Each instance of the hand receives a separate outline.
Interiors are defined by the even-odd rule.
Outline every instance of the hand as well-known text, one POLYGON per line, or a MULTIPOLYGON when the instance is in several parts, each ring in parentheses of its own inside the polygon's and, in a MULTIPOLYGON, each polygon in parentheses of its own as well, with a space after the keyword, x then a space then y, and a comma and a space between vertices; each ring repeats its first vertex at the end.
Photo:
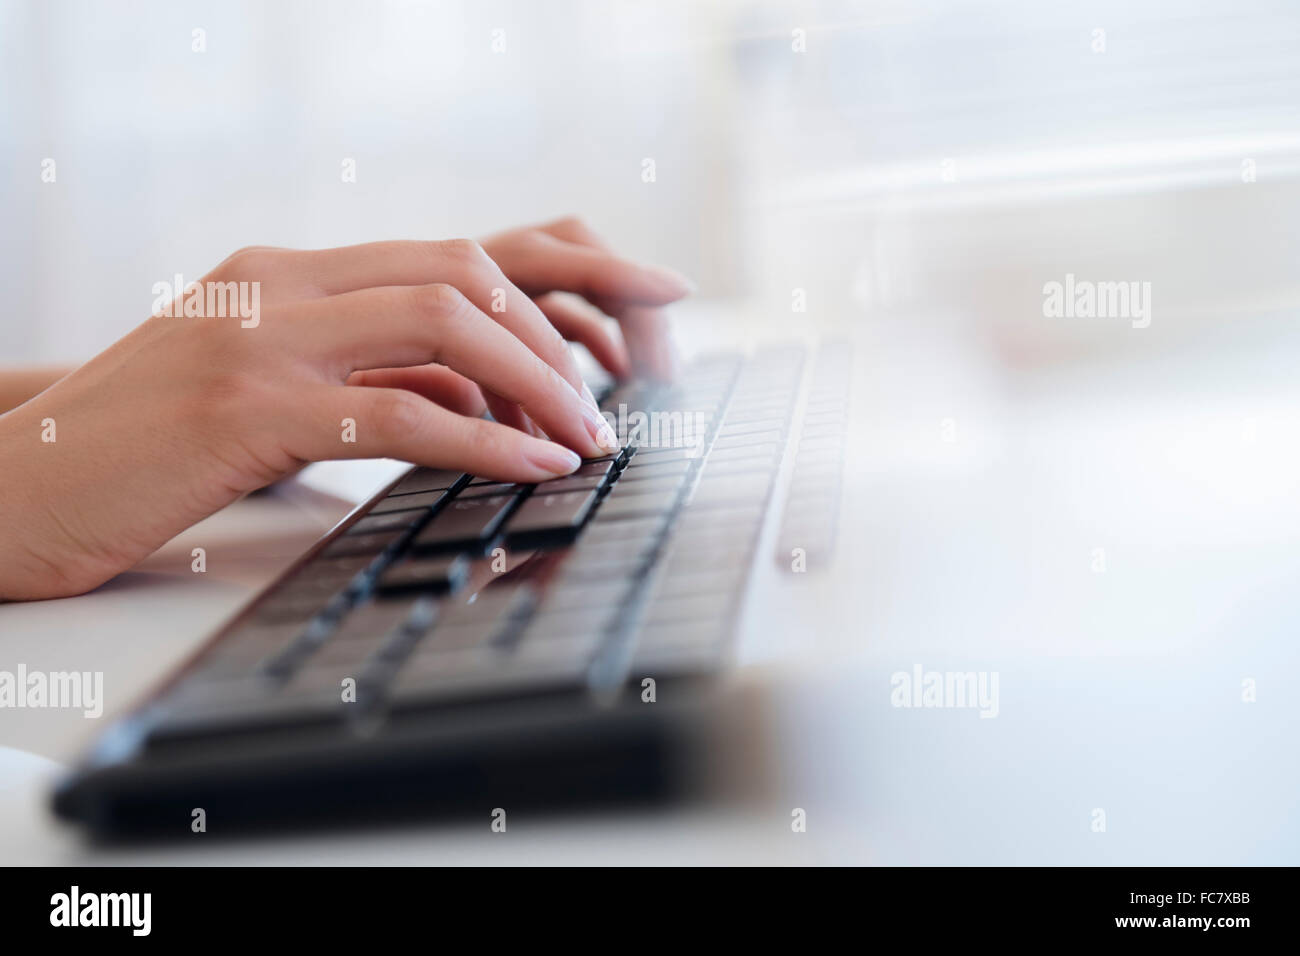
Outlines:
POLYGON ((308 462, 330 458, 389 457, 511 481, 537 481, 570 473, 582 457, 604 455, 617 441, 586 392, 560 332, 475 242, 463 241, 383 243, 310 252, 260 248, 241 249, 200 281, 202 290, 214 283, 258 283, 257 317, 152 317, 116 344, 33 399, 0 417, 0 458, 5 464, 5 488, 0 500, 0 598, 23 599, 68 595, 88 590, 136 563, 177 533, 247 492, 292 473, 308 462), (482 407, 481 388, 501 419, 536 424, 552 441, 474 417, 482 407))
POLYGON ((634 374, 666 381, 675 377, 676 360, 663 307, 694 290, 689 281, 664 267, 639 264, 615 255, 585 223, 573 217, 542 225, 514 230, 483 240, 485 250, 519 288, 532 297, 560 332, 585 345, 597 360, 617 378, 634 374), (612 334, 596 309, 618 320, 627 348, 612 334), (587 301, 576 300, 562 293, 577 293, 587 301))

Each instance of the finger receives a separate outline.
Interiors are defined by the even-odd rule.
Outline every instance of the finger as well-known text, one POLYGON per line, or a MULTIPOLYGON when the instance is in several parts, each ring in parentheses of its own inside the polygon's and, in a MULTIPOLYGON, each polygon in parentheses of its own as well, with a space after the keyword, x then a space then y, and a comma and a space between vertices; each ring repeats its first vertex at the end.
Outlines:
POLYGON ((481 390, 488 410, 495 421, 501 424, 524 432, 528 434, 537 435, 535 428, 528 417, 519 406, 488 390, 481 390))
POLYGON ((473 417, 480 417, 486 409, 484 396, 476 384, 444 366, 427 365, 413 367, 362 370, 353 373, 347 380, 348 385, 357 386, 407 389, 453 412, 473 417))
POLYGON ((617 378, 625 378, 630 374, 631 366, 627 348, 620 337, 610 329, 608 320, 597 310, 581 300, 558 293, 550 293, 536 299, 537 305, 555 328, 567 339, 581 343, 604 368, 617 378))
POLYGON ((580 218, 573 216, 569 216, 535 227, 540 231, 559 239, 607 251, 611 249, 607 241, 580 218))
POLYGON ((536 296, 553 291, 574 292, 594 302, 600 300, 636 305, 664 305, 682 298, 693 290, 691 283, 674 271, 661 266, 641 264, 618 256, 606 250, 561 239, 539 230, 512 248, 508 265, 512 281, 527 294, 536 296))
POLYGON ((375 288, 286 305, 280 326, 302 343, 342 381, 356 370, 442 364, 524 410, 552 438, 590 458, 607 454, 618 441, 595 407, 516 337, 473 306, 462 293, 447 284, 375 288))
POLYGON ((671 333, 668 315, 665 310, 633 307, 620 310, 619 320, 637 374, 666 382, 675 381, 679 365, 671 333))
MULTIPOLYGON (((679 362, 672 339, 667 314, 659 310, 626 305, 616 298, 597 298, 591 300, 593 304, 618 320, 622 328, 636 374, 670 382, 676 378, 679 362)), ((542 232, 561 240, 586 246, 598 250, 608 251, 609 247, 603 238, 577 217, 567 217, 539 227, 542 232)))
POLYGON ((439 283, 454 285, 483 313, 505 327, 576 389, 582 388, 578 365, 564 340, 528 296, 512 283, 479 245, 471 240, 434 241, 388 241, 303 253, 305 265, 325 293, 332 295, 368 288, 439 283))
POLYGON ((567 448, 488 421, 456 414, 405 389, 372 387, 320 386, 298 407, 302 411, 287 444, 290 453, 303 460, 390 457, 434 468, 462 470, 478 476, 513 482, 537 482, 573 472, 580 464, 578 456, 567 448))

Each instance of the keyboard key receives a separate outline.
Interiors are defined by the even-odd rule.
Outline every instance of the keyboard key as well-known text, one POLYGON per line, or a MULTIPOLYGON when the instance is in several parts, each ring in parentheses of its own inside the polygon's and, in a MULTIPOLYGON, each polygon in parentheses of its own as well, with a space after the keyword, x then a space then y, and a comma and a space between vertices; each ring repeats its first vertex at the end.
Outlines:
POLYGON ((775 430, 770 430, 759 432, 745 432, 725 436, 719 435, 713 446, 713 455, 722 450, 759 444, 779 442, 782 436, 782 432, 775 430))
POLYGON ((708 455, 708 464, 712 464, 747 459, 758 459, 770 461, 777 455, 778 445, 771 443, 742 446, 713 451, 708 455))
POLYGON ((668 600, 653 601, 647 609, 646 618, 646 626, 679 622, 696 623, 704 623, 724 620, 731 604, 732 596, 730 592, 697 594, 668 600))
POLYGON ((445 488, 436 491, 423 492, 384 498, 377 502, 368 514, 374 515, 407 510, 431 508, 439 503, 449 493, 445 488))
POLYGON ((721 570, 700 572, 683 569, 677 573, 673 573, 667 568, 655 591, 655 599, 664 600, 674 600, 690 596, 706 594, 727 594, 737 589, 745 578, 745 568, 730 568, 721 570))
POLYGON ((518 493, 451 500, 439 513, 415 538, 412 545, 413 550, 424 553, 433 552, 460 551, 476 555, 484 553, 496 537, 505 520, 520 499, 518 493))
POLYGON ((329 638, 327 646, 345 642, 357 642, 376 646, 381 639, 404 622, 410 615, 416 603, 415 595, 405 596, 379 596, 356 606, 343 616, 329 638))
POLYGON ((333 687, 304 694, 284 694, 265 689, 236 689, 232 687, 217 688, 214 684, 214 695, 203 700, 179 698, 171 705, 164 704, 164 709, 146 736, 146 746, 154 750, 160 746, 213 735, 246 732, 271 732, 308 726, 341 724, 348 714, 343 703, 341 687, 333 687))
POLYGON ((761 473, 752 475, 736 476, 726 480, 706 481, 697 488, 691 499, 692 508, 701 508, 736 504, 757 503, 765 499, 772 483, 770 474, 761 473))
POLYGON ((600 476, 584 476, 560 478, 544 482, 534 486, 533 496, 566 492, 595 490, 604 486, 608 480, 608 475, 600 476))
POLYGON ((665 514, 672 509, 680 493, 680 483, 674 482, 673 487, 660 489, 646 494, 636 493, 635 486, 627 489, 627 494, 613 494, 601 505, 600 516, 606 520, 626 517, 665 514))
POLYGON ((692 467, 693 463, 691 459, 680 459, 678 460, 647 464, 634 468, 630 467, 623 472, 619 479, 620 484, 626 482, 635 482, 653 478, 681 477, 686 475, 692 467))
POLYGON ((356 535, 346 534, 333 541, 322 553, 321 557, 377 556, 403 536, 400 530, 356 535))
POLYGON ((646 676, 660 678, 672 675, 715 671, 722 665, 730 632, 725 623, 710 621, 698 621, 645 624, 638 635, 632 663, 628 670, 629 679, 637 683, 646 676))
POLYGON ((544 661, 524 660, 512 663, 498 654, 465 652, 461 655, 429 656, 402 669, 390 689, 387 698, 390 711, 399 718, 424 709, 471 698, 514 698, 527 694, 580 690, 585 687, 588 660, 553 656, 544 661))
POLYGON ((351 599, 350 593, 331 590, 326 592, 277 590, 271 593, 257 604, 250 614, 250 620, 257 624, 299 623, 304 627, 315 617, 322 614, 337 616, 345 611, 351 599))
POLYGON ((665 462, 688 460, 696 460, 701 457, 697 448, 676 448, 674 449, 650 449, 639 451, 627 466, 629 471, 655 464, 661 464, 665 462))
POLYGON ((530 497, 512 518, 507 529, 507 544, 512 547, 532 547, 555 546, 573 541, 589 516, 599 496, 597 492, 593 490, 564 492, 530 497))
POLYGON ((620 480, 611 490, 610 495, 611 501, 631 496, 654 495, 664 495, 670 498, 681 489, 684 483, 682 476, 663 476, 656 478, 649 478, 645 480, 633 480, 625 483, 620 480))
POLYGON ((389 496, 402 495, 448 489, 456 485, 464 474, 456 471, 417 468, 405 477, 389 492, 389 496))
POLYGON ((387 594, 414 591, 437 593, 448 593, 459 589, 464 584, 469 572, 470 560, 465 554, 447 554, 425 557, 413 556, 392 565, 381 574, 376 582, 376 591, 387 594))
POLYGON ((610 520, 599 510, 596 517, 583 533, 579 548, 611 543, 618 544, 652 541, 660 537, 667 524, 667 515, 654 515, 645 517, 610 520))
POLYGON ((768 431, 779 431, 784 428, 785 418, 770 418, 736 423, 729 423, 722 428, 718 435, 719 439, 733 437, 737 435, 768 431))
POLYGON ((417 643, 407 663, 413 662, 423 657, 445 654, 457 653, 462 651, 488 647, 498 631, 491 626, 486 626, 480 623, 460 623, 449 625, 444 622, 438 622, 435 630, 417 643))
POLYGON ((396 530, 405 530, 424 520, 429 513, 428 508, 410 511, 398 511, 379 514, 370 514, 362 518, 349 527, 345 533, 349 535, 355 535, 396 530))
POLYGON ((478 485, 472 484, 458 493, 455 500, 460 501, 475 497, 504 494, 514 494, 522 492, 525 486, 512 483, 491 482, 478 485))
POLYGON ((586 462, 580 465, 568 478, 585 477, 604 477, 616 470, 614 466, 614 459, 610 458, 586 462))
POLYGON ((444 602, 432 638, 436 642, 438 632, 444 627, 479 626, 498 633, 531 614, 537 599, 536 593, 530 584, 510 579, 502 579, 492 583, 465 599, 444 602))
POLYGON ((591 585, 577 582, 570 582, 549 588, 538 605, 537 616, 539 618, 557 611, 574 611, 590 614, 621 605, 633 583, 625 580, 614 580, 591 585))

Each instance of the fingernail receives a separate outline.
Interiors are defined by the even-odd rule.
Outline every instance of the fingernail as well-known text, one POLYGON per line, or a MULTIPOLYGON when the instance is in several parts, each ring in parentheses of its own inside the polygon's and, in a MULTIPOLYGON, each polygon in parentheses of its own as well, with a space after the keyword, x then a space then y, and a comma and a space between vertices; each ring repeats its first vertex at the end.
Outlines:
POLYGON ((539 441, 529 447, 525 454, 532 464, 550 474, 557 476, 570 474, 580 466, 581 460, 577 453, 555 443, 539 441))
POLYGON ((604 417, 598 412, 593 409, 584 408, 583 415, 589 433, 598 446, 610 451, 620 448, 616 435, 604 417))
POLYGON ((657 281, 667 287, 671 287, 674 293, 680 296, 695 292, 697 288, 694 282, 672 269, 663 266, 652 265, 644 267, 645 271, 657 281))

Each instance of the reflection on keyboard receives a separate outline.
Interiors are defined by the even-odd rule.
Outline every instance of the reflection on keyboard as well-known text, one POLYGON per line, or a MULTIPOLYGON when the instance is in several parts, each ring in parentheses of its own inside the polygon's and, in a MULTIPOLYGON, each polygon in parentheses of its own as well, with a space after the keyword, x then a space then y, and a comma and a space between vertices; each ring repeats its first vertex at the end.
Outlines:
POLYGON ((145 744, 154 749, 199 737, 317 724, 370 728, 400 714, 495 698, 559 692, 599 693, 642 680, 711 672, 723 664, 780 459, 805 360, 801 350, 786 348, 750 357, 719 356, 692 363, 677 386, 621 386, 602 400, 626 444, 618 454, 584 463, 574 475, 535 485, 502 484, 452 472, 415 468, 244 611, 145 713, 145 744))

